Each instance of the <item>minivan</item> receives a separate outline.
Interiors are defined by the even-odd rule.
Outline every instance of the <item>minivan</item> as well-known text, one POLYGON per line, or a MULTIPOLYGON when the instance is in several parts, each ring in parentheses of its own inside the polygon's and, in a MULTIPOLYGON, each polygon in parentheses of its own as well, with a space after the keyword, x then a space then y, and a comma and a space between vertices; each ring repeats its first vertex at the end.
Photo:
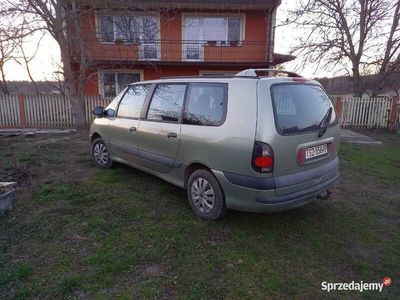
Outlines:
POLYGON ((90 129, 91 152, 95 165, 100 168, 109 168, 113 162, 119 162, 147 172, 186 190, 189 202, 196 215, 203 219, 214 220, 224 216, 229 209, 254 212, 273 212, 296 208, 317 199, 327 199, 339 176, 338 167, 339 162, 338 153, 340 130, 336 114, 329 97, 318 82, 306 79, 294 73, 267 69, 247 69, 234 76, 207 76, 164 79, 132 83, 110 103, 107 108, 96 107, 92 110, 96 117, 90 129))

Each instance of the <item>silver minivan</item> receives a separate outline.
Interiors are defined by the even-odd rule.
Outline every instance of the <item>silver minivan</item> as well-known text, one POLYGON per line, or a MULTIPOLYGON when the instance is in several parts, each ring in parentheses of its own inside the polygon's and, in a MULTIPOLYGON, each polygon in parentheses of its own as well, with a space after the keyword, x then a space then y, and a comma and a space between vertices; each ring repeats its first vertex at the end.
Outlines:
POLYGON ((119 162, 150 173, 186 190, 191 207, 200 218, 212 220, 225 216, 229 209, 257 212, 270 212, 286 210, 301 206, 316 199, 328 199, 331 188, 339 177, 338 167, 339 163, 338 153, 340 130, 337 118, 331 102, 321 85, 315 81, 306 79, 294 73, 267 69, 249 69, 230 77, 191 77, 162 79, 131 84, 111 102, 107 108, 97 107, 92 110, 96 117, 90 129, 91 151, 96 167, 109 168, 113 162, 119 162))

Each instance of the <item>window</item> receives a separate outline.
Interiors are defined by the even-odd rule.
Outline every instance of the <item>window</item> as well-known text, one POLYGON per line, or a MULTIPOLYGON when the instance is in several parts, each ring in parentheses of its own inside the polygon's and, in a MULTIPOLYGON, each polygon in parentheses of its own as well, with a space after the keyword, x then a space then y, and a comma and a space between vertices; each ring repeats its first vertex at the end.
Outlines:
POLYGON ((239 42, 241 39, 241 19, 239 18, 229 18, 228 21, 228 35, 227 35, 229 43, 230 42, 239 42))
POLYGON ((102 76, 102 83, 101 81, 102 88, 102 92, 103 96, 108 97, 114 97, 124 89, 130 84, 135 82, 140 81, 140 74, 134 73, 124 73, 108 72, 104 72, 102 76))
POLYGON ((187 101, 184 113, 183 123, 192 125, 213 126, 218 126, 223 124, 226 113, 227 101, 227 84, 216 84, 212 83, 206 84, 201 83, 197 84, 190 84, 187 101))
POLYGON ((242 40, 242 32, 241 28, 242 20, 240 17, 185 17, 185 23, 184 28, 185 32, 184 36, 186 41, 234 41, 236 42, 242 40))
POLYGON ((117 41, 131 43, 136 43, 140 41, 140 26, 137 19, 135 18, 130 17, 126 16, 114 16, 113 19, 114 24, 115 40, 117 41))
POLYGON ((130 86, 122 99, 119 105, 118 112, 117 116, 124 118, 139 118, 141 113, 142 108, 150 87, 149 85, 134 85, 130 86))
MULTIPOLYGON (((332 105, 329 98, 321 87, 316 85, 304 84, 291 84, 276 84, 271 87, 271 91, 274 108, 276 128, 280 134, 296 134, 304 132, 316 131, 320 129, 320 124, 329 109, 332 105)), ((336 118, 334 110, 331 117, 331 122, 335 122, 336 118)))
POLYGON ((186 17, 184 23, 184 38, 186 42, 184 57, 187 59, 191 59, 196 60, 201 58, 201 53, 204 42, 211 42, 238 43, 243 39, 242 34, 242 18, 238 17, 211 17, 186 17))
POLYGON ((181 114, 186 89, 186 85, 182 84, 159 84, 155 89, 149 109, 147 117, 148 120, 152 120, 172 122, 178 122, 179 118, 181 114))
POLYGON ((158 21, 156 16, 135 16, 113 15, 99 15, 100 24, 101 38, 103 42, 113 42, 129 43, 150 42, 154 42, 157 38, 159 34, 158 21))
POLYGON ((100 19, 100 24, 102 36, 102 40, 105 42, 114 42, 114 30, 113 17, 111 16, 101 16, 100 19))

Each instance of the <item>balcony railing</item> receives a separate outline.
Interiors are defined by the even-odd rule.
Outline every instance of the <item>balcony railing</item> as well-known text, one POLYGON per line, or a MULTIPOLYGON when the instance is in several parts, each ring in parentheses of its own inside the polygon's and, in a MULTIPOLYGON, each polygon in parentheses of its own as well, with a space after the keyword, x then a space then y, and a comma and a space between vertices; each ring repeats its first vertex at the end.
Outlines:
POLYGON ((125 61, 129 60, 136 61, 184 62, 214 62, 219 63, 228 62, 232 63, 263 62, 267 60, 268 45, 266 41, 249 41, 231 42, 209 41, 178 41, 168 40, 130 44, 122 43, 102 43, 97 41, 90 42, 87 52, 88 59, 110 61, 125 61))

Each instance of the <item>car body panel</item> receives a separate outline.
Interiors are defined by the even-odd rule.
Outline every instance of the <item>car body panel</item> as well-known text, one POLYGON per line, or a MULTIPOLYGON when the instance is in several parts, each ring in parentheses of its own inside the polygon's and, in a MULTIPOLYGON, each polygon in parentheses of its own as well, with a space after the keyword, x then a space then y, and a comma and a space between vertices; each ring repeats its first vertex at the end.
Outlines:
POLYGON ((230 172, 236 172, 240 171, 243 174, 253 174, 253 170, 249 167, 254 140, 256 125, 256 102, 247 100, 256 98, 256 81, 252 80, 243 80, 240 85, 231 85, 228 89, 227 117, 222 125, 218 126, 200 126, 183 124, 181 128, 181 145, 178 153, 177 160, 188 166, 195 163, 199 163, 209 168, 213 168, 230 172))
POLYGON ((142 120, 138 129, 139 143, 139 151, 138 155, 140 159, 138 163, 149 169, 162 173, 170 173, 173 168, 174 168, 176 156, 179 148, 180 138, 180 124, 172 123, 167 123, 143 120, 142 120), (169 138, 168 135, 172 133, 175 134, 177 138, 169 138))
MULTIPOLYGON (((270 90, 271 86, 276 83, 289 82, 293 82, 289 79, 285 79, 277 78, 275 79, 263 79, 259 81, 258 88, 259 93, 258 106, 257 127, 256 140, 265 142, 271 145, 274 151, 274 167, 273 176, 279 176, 288 175, 305 172, 311 169, 316 168, 328 163, 337 158, 340 135, 340 129, 337 124, 329 127, 326 132, 322 137, 318 138, 318 132, 312 132, 290 135, 283 135, 279 134, 274 123, 270 121, 275 119, 270 90), (299 164, 297 156, 299 149, 323 144, 330 144, 334 145, 326 157, 321 158, 305 164, 299 164)), ((315 184, 315 178, 309 179, 304 178, 303 182, 299 175, 300 181, 291 186, 283 188, 277 188, 275 192, 279 195, 293 192, 310 187, 315 184)), ((319 83, 309 80, 308 83, 319 85, 319 83)))
POLYGON ((127 118, 110 118, 108 125, 108 139, 109 151, 113 160, 118 157, 124 160, 135 160, 137 155, 138 149, 138 139, 137 128, 139 128, 140 120, 133 119, 127 118), (134 127, 137 130, 133 130, 134 127))

